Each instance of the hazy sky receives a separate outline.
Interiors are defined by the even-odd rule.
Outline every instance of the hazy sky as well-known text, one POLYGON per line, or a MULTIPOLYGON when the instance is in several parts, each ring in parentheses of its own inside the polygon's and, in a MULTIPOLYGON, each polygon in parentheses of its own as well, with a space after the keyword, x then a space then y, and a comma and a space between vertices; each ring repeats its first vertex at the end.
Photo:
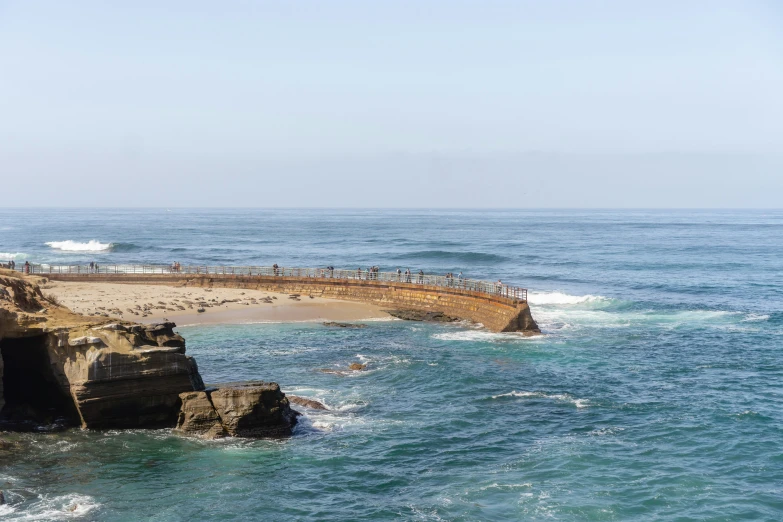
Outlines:
POLYGON ((783 1, 694 1, 384 1, 380 0, 117 2, 0 0, 0 204, 10 206, 579 207, 783 207, 783 1))

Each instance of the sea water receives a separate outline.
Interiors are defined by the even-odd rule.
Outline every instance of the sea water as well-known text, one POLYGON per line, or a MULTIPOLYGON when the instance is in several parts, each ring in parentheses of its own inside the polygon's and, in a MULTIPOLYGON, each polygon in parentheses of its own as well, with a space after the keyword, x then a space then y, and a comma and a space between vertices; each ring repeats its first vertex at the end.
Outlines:
POLYGON ((569 211, 57 210, 0 210, 0 260, 70 263, 179 263, 365 268, 453 273, 529 287, 532 313, 546 335, 538 337, 494 333, 468 323, 441 325, 395 321, 370 321, 364 329, 332 329, 313 323, 188 326, 179 328, 207 383, 259 378, 278 381, 284 391, 321 400, 329 411, 306 411, 291 440, 227 440, 207 442, 178 437, 167 430, 97 431, 0 435, 0 484, 7 501, 0 514, 6 520, 543 520, 783 519, 783 211, 569 211), (344 370, 352 361, 368 364, 366 372, 324 373, 322 369, 344 370))

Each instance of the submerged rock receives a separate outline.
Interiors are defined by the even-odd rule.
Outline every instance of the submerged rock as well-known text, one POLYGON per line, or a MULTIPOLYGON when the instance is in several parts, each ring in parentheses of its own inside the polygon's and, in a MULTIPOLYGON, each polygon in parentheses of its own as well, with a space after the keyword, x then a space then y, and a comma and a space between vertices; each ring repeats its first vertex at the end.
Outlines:
POLYGON ((349 365, 349 369, 355 371, 360 371, 366 369, 367 364, 356 363, 352 363, 349 365))
POLYGON ((438 322, 455 322, 460 320, 459 318, 450 316, 438 311, 405 310, 385 310, 388 314, 396 318, 413 321, 438 322))
POLYGON ((327 327, 350 328, 358 328, 358 329, 367 327, 367 325, 363 324, 350 323, 338 322, 333 322, 323 322, 322 325, 327 327))
POLYGON ((249 437, 253 438, 290 436, 297 419, 298 413, 291 409, 289 402, 277 383, 256 381, 241 383, 231 383, 197 392, 189 392, 180 394, 182 405, 178 419, 176 430, 181 433, 208 439, 224 437, 249 437))

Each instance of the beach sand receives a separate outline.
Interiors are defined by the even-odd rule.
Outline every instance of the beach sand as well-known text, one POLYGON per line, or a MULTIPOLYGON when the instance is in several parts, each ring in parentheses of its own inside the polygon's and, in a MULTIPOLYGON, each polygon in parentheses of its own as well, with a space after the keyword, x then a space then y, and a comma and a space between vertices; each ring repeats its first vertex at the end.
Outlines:
POLYGON ((147 323, 159 322, 165 319, 176 323, 180 326, 198 324, 232 324, 256 322, 339 321, 357 321, 391 317, 379 307, 371 304, 300 295, 297 300, 291 299, 289 295, 257 290, 222 288, 176 287, 161 285, 50 281, 42 287, 43 294, 53 296, 63 305, 80 314, 113 317, 132 322, 147 323), (199 307, 205 311, 198 312, 199 307))

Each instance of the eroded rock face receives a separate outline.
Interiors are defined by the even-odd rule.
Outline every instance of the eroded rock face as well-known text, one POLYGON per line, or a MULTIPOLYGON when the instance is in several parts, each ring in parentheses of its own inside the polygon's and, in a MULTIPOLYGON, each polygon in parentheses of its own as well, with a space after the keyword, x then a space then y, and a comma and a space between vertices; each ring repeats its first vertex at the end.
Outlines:
MULTIPOLYGON (((18 389, 4 390, 0 379, 0 421, 4 412, 16 415, 29 409, 43 409, 41 403, 47 396, 63 398, 70 404, 59 409, 75 411, 75 422, 85 428, 171 427, 175 425, 180 407, 180 393, 205 389, 194 360, 185 355, 185 340, 173 331, 174 323, 140 325, 116 321, 111 323, 76 314, 44 296, 39 286, 45 279, 0 270, 0 378, 5 371, 20 372, 20 378, 11 381, 18 389), (14 404, 6 404, 6 398, 12 399, 14 404)), ((47 412, 47 418, 58 414, 47 412)))
POLYGON ((227 436, 232 437, 283 437, 290 436, 298 414, 290 408, 289 402, 276 383, 257 381, 243 383, 231 383, 193 393, 183 393, 179 396, 182 402, 176 430, 181 433, 210 439, 227 436))

